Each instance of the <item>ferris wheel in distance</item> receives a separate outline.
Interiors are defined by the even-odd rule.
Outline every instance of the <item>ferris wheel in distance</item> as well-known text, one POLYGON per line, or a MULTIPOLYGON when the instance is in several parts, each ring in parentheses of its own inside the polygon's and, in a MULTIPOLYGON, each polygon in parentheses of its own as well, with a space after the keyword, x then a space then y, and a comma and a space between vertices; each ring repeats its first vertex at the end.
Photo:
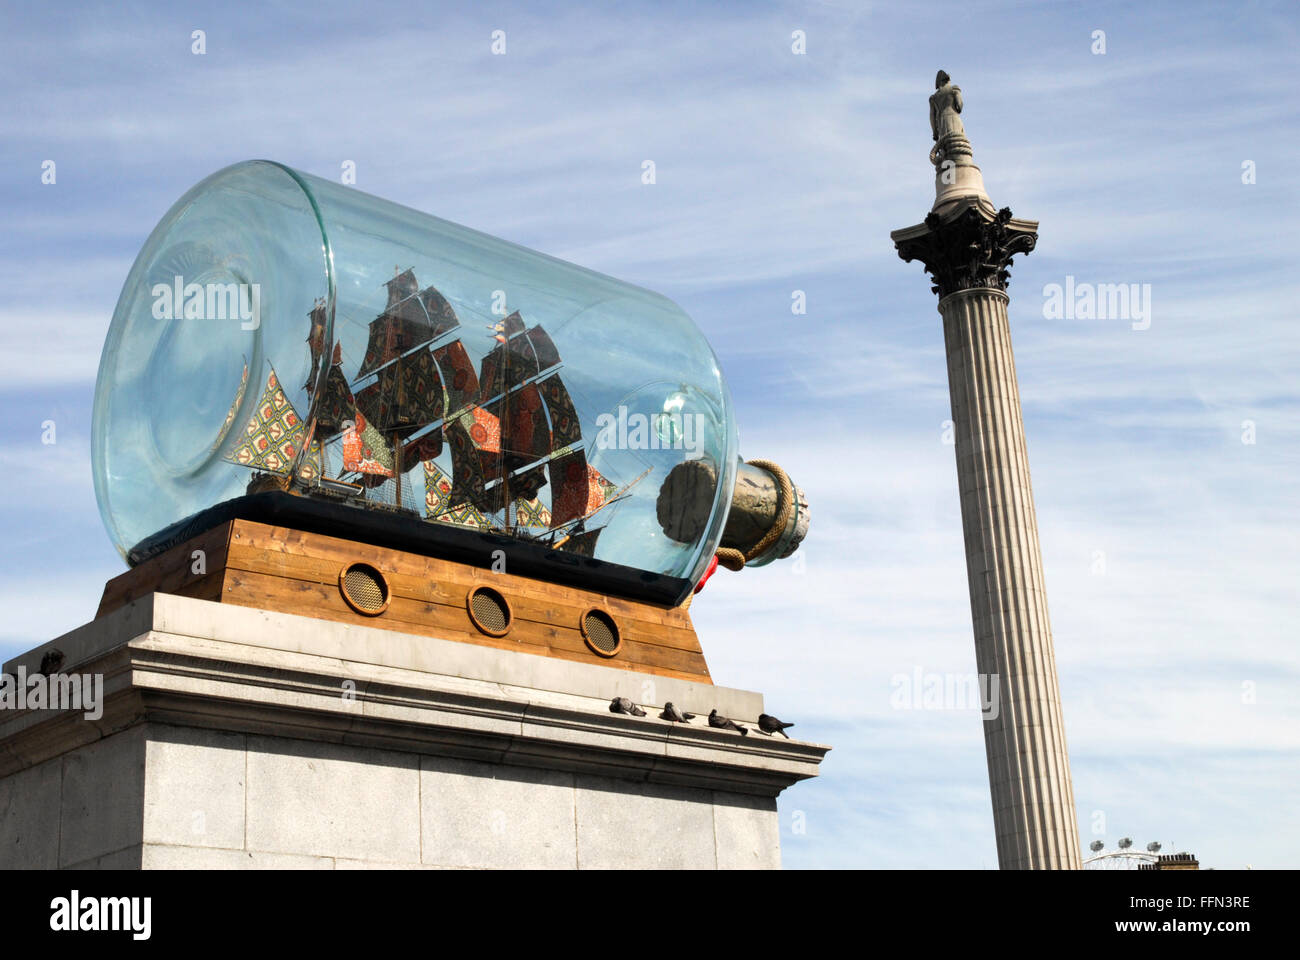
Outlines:
POLYGON ((1125 836, 1116 843, 1116 849, 1107 851, 1103 840, 1095 840, 1089 846, 1092 855, 1082 861, 1082 867, 1086 870, 1134 870, 1145 864, 1158 862, 1161 844, 1157 842, 1148 843, 1145 851, 1133 849, 1133 840, 1125 836))

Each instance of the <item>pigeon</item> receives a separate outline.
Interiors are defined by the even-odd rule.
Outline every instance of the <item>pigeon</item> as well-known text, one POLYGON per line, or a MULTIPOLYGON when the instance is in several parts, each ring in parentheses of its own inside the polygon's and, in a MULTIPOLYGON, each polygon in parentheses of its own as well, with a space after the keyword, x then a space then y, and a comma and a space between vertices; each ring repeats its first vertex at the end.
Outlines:
POLYGON ((708 720, 709 726, 720 729, 729 729, 738 731, 742 735, 747 735, 748 731, 745 727, 739 725, 732 720, 722 716, 715 709, 711 711, 708 720))
POLYGON ((785 738, 790 739, 784 730, 795 724, 784 722, 773 716, 764 713, 759 716, 758 724, 761 731, 769 735, 776 733, 780 733, 785 738))
POLYGON ((694 714, 681 712, 671 701, 665 703, 663 712, 658 716, 662 719, 673 722, 685 723, 695 718, 694 714))
POLYGON ((49 675, 57 672, 64 662, 65 656, 59 649, 51 648, 44 653, 39 668, 39 673, 43 675, 49 675))
POLYGON ((646 716, 645 711, 635 704, 630 699, 623 697, 616 697, 612 699, 609 709, 613 713, 626 714, 636 716, 646 716))

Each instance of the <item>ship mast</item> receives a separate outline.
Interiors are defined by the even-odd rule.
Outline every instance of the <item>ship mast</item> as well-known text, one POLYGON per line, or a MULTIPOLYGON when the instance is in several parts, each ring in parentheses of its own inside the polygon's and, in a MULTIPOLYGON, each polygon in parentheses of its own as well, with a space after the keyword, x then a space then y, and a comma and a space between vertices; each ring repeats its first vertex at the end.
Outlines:
POLYGON ((512 535, 510 516, 510 505, 511 501, 509 484, 510 474, 506 453, 509 434, 510 385, 509 364, 510 346, 509 342, 510 335, 503 320, 501 325, 503 354, 503 392, 499 446, 501 459, 504 506, 504 519, 505 535, 512 535))
MULTIPOLYGON (((392 433, 394 454, 395 505, 398 509, 402 507, 402 475, 403 471, 402 456, 402 439, 399 432, 392 433)), ((398 381, 400 384, 400 362, 398 368, 398 381)))

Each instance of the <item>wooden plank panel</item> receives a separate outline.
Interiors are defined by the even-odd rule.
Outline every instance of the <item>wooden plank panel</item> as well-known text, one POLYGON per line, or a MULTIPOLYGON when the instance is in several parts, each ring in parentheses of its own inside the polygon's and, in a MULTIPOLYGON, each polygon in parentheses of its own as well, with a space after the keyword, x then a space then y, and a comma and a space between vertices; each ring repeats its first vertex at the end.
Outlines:
POLYGON ((410 576, 464 582, 465 577, 473 575, 508 578, 513 590, 542 599, 555 598, 579 605, 599 597, 601 605, 623 617, 692 629, 689 614, 682 607, 672 608, 610 596, 598 592, 516 576, 508 573, 494 574, 490 569, 472 567, 438 559, 300 531, 239 520, 232 535, 232 551, 241 547, 251 547, 332 559, 340 564, 359 560, 369 562, 382 558, 394 564, 394 572, 410 576))
POLYGON ((348 562, 370 562, 385 574, 395 596, 459 605, 472 586, 489 585, 509 595, 512 606, 520 617, 541 622, 571 622, 576 625, 586 611, 594 606, 607 610, 629 635, 635 634, 641 641, 699 652, 699 643, 688 615, 595 592, 562 587, 416 555, 241 521, 241 529, 236 530, 230 548, 230 565, 234 568, 258 571, 282 571, 287 575, 329 583, 337 582, 338 571, 348 562))
POLYGON ((579 661, 684 677, 707 683, 707 666, 701 653, 663 647, 626 638, 618 658, 602 658, 590 651, 578 630, 516 618, 508 635, 501 638, 488 637, 473 628, 463 603, 459 607, 394 597, 387 611, 379 617, 362 617, 344 603, 336 586, 295 578, 231 569, 227 575, 222 601, 241 605, 387 629, 579 661))
POLYGON ((156 591, 377 627, 664 676, 711 682, 699 642, 686 612, 450 562, 296 530, 238 520, 216 527, 107 583, 99 615, 156 591), (377 619, 359 615, 343 601, 338 586, 339 572, 347 563, 369 562, 384 573, 393 594, 387 611, 377 619), (474 627, 465 608, 468 591, 481 584, 499 590, 511 605, 513 621, 510 633, 501 639, 487 636, 474 627), (603 658, 592 652, 581 635, 580 618, 592 606, 608 611, 618 622, 623 643, 617 658, 603 658), (192 573, 192 552, 198 548, 206 551, 207 573, 201 577, 192 573))
MULTIPOLYGON (((521 596, 516 590, 520 578, 505 579, 495 574, 472 571, 468 574, 452 569, 456 582, 447 579, 435 580, 392 572, 391 557, 372 556, 367 562, 373 563, 384 573, 394 597, 463 608, 468 592, 479 585, 487 585, 499 590, 506 596, 516 617, 544 624, 568 625, 579 632, 581 617, 594 606, 602 606, 600 595, 594 595, 580 603, 564 602, 557 598, 535 599, 536 590, 521 596)), ((229 568, 257 573, 267 573, 337 587, 338 573, 348 562, 246 546, 236 546, 231 550, 229 568)), ((616 618, 623 636, 640 642, 698 653, 700 649, 696 635, 689 629, 670 627, 620 614, 605 606, 616 618)))
POLYGON ((664 626, 617 614, 607 606, 589 602, 585 604, 549 603, 536 600, 528 596, 517 596, 513 590, 503 590, 516 615, 523 619, 572 625, 580 631, 581 618, 594 606, 602 607, 613 616, 622 636, 640 643, 688 652, 700 652, 698 638, 692 630, 664 626))
POLYGON ((153 592, 162 592, 205 599, 216 599, 220 592, 221 572, 225 565, 231 525, 227 523, 213 528, 186 542, 178 545, 116 577, 106 583, 96 617, 100 617, 153 592), (197 550, 204 550, 206 573, 201 575, 193 573, 193 553, 197 550))

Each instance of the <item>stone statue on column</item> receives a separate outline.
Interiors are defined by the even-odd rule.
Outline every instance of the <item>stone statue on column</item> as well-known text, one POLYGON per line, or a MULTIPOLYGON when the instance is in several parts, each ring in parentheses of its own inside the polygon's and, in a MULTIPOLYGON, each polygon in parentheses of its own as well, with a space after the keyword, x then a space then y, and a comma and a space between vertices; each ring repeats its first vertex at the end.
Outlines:
POLYGON ((941 216, 954 209, 957 201, 972 199, 990 218, 996 211, 985 191, 980 169, 973 161, 971 143, 966 136, 961 114, 964 104, 960 88, 952 84, 947 72, 940 70, 936 77, 936 89, 929 99, 929 116, 934 145, 930 152, 930 161, 935 167, 936 200, 932 209, 941 216))
POLYGON ((939 167, 945 159, 970 158, 972 154, 970 142, 966 137, 960 114, 964 106, 960 87, 951 84, 949 75, 941 69, 936 76, 936 90, 930 97, 930 123, 935 146, 931 149, 930 160, 939 167))

